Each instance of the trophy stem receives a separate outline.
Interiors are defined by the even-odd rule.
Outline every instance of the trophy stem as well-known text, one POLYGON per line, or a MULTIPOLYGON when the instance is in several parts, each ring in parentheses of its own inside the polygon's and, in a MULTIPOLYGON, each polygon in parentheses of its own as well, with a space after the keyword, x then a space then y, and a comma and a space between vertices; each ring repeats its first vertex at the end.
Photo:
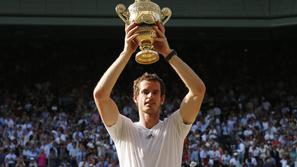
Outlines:
POLYGON ((149 49, 145 49, 137 53, 135 57, 135 61, 140 64, 146 64, 144 65, 151 64, 152 64, 158 61, 159 60, 159 56, 157 52, 149 49))
POLYGON ((139 45, 140 50, 153 50, 153 46, 150 41, 146 42, 142 42, 141 45, 139 45))

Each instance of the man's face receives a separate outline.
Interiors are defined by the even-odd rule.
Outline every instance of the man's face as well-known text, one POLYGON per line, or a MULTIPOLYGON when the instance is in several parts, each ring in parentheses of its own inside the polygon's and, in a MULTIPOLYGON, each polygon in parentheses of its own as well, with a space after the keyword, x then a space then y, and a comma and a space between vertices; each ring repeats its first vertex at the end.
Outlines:
POLYGON ((156 81, 148 81, 144 80, 139 83, 139 91, 137 96, 134 96, 134 101, 138 107, 139 111, 142 112, 149 114, 159 114, 160 110, 160 106, 164 103, 165 95, 161 96, 161 92, 160 83, 156 81))

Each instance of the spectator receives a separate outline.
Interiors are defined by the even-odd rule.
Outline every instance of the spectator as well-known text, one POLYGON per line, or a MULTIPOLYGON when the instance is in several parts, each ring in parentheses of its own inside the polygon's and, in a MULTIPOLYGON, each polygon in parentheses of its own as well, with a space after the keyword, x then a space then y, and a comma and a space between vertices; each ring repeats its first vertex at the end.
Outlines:
POLYGON ((38 167, 46 167, 46 157, 45 153, 43 149, 41 149, 40 153, 39 153, 37 161, 38 167))
POLYGON ((26 167, 26 165, 24 161, 24 158, 21 156, 19 156, 18 158, 17 156, 16 165, 15 167, 26 167))
POLYGON ((38 167, 37 163, 34 157, 31 157, 29 162, 28 167, 38 167))
POLYGON ((10 149, 9 152, 5 157, 5 167, 14 167, 16 164, 16 155, 14 151, 15 150, 10 149))

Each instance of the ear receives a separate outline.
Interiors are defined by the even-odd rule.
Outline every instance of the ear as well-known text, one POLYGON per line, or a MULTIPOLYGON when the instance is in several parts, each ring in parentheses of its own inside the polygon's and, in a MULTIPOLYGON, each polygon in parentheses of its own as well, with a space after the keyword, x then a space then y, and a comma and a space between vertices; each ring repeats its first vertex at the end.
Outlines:
POLYGON ((162 106, 165 102, 165 95, 162 95, 161 98, 161 104, 162 106))
POLYGON ((137 97, 139 97, 134 95, 133 98, 134 103, 137 104, 137 97))

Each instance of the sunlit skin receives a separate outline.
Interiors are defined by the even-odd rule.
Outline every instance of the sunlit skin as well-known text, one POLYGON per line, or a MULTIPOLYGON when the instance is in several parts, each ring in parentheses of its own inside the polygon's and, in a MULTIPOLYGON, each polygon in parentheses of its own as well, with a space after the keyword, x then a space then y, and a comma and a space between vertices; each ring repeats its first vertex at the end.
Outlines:
POLYGON ((149 128, 159 122, 159 118, 161 109, 160 108, 163 103, 164 103, 165 95, 161 96, 161 94, 160 83, 156 81, 148 81, 144 80, 140 82, 139 87, 139 91, 138 95, 134 97, 134 101, 136 104, 138 108, 140 117, 140 121, 145 127, 149 128), (146 124, 149 122, 151 124, 146 124))

